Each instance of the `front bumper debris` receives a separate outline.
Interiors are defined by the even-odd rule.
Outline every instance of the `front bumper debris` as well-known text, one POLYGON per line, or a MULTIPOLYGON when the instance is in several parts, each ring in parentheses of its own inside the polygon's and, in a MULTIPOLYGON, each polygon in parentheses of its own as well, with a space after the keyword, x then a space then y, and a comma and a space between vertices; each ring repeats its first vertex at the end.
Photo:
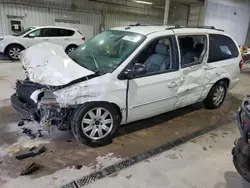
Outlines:
POLYGON ((40 85, 41 84, 34 83, 28 80, 18 81, 16 85, 16 93, 11 96, 11 102, 14 109, 19 113, 20 113, 23 118, 37 121, 42 126, 44 130, 50 131, 51 125, 56 125, 61 130, 69 130, 69 121, 70 123, 69 117, 71 113, 71 108, 67 106, 68 107, 63 107, 58 104, 56 100, 56 97, 53 92, 44 86, 40 85), (43 91, 38 93, 35 97, 32 97, 38 90, 43 91))
POLYGON ((23 116, 23 118, 35 120, 36 119, 35 115, 36 117, 36 107, 28 104, 21 101, 16 94, 13 94, 11 97, 11 103, 13 108, 23 116))

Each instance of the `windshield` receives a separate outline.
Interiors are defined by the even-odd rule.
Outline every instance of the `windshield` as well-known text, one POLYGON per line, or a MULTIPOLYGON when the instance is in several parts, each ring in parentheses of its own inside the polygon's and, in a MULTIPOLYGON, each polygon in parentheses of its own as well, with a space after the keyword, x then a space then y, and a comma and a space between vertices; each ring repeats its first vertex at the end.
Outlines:
POLYGON ((81 66, 93 71, 98 72, 103 74, 113 72, 132 52, 145 40, 146 36, 140 34, 124 31, 113 30, 109 30, 101 33, 87 41, 70 54, 69 55, 75 62, 81 66))
POLYGON ((20 32, 12 34, 14 35, 12 36, 20 36, 36 28, 34 27, 30 27, 20 32))

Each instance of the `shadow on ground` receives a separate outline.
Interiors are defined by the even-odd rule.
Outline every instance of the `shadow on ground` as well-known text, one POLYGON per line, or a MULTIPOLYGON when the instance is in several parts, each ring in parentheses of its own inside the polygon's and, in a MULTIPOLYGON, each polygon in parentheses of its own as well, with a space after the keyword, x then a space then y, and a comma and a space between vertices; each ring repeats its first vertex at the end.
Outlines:
POLYGON ((237 172, 228 171, 227 173, 226 171, 224 175, 226 183, 222 182, 221 183, 217 183, 214 187, 215 188, 248 188, 250 187, 250 183, 249 183, 242 178, 237 172))
POLYGON ((7 56, 1 55, 0 56, 0 61, 3 60, 10 60, 7 56))
POLYGON ((240 103, 242 99, 237 98, 237 97, 230 94, 226 98, 225 102, 221 108, 214 110, 205 109, 205 108, 202 102, 185 107, 180 109, 150 118, 143 120, 142 120, 125 125, 121 126, 121 127, 117 136, 121 136, 127 134, 129 134, 136 131, 148 128, 164 123, 170 122, 170 123, 175 119, 182 120, 188 124, 190 122, 194 123, 193 121, 201 122, 203 124, 208 124, 208 122, 204 120, 209 119, 210 122, 214 124, 225 123, 229 119, 233 119, 235 116, 235 114, 240 103))

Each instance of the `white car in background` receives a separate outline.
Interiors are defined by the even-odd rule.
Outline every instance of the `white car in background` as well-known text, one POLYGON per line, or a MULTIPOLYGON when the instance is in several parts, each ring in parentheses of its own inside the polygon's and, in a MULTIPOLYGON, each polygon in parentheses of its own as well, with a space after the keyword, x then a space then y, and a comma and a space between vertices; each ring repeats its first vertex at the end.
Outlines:
POLYGON ((18 33, 11 35, 4 36, 0 36, 0 53, 7 55, 10 59, 15 60, 19 59, 19 56, 20 52, 29 47, 35 44, 42 42, 48 42, 56 44, 63 46, 64 49, 67 54, 74 50, 76 48, 80 45, 84 43, 85 39, 85 38, 77 29, 61 27, 53 26, 41 26, 37 27, 33 26, 35 27, 30 27, 19 33, 18 33))

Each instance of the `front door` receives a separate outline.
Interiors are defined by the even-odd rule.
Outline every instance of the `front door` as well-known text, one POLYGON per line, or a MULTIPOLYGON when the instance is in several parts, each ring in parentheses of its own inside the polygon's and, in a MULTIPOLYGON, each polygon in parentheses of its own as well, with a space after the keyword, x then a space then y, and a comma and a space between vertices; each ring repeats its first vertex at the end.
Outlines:
POLYGON ((24 37, 26 40, 27 47, 29 47, 36 44, 43 42, 47 42, 49 41, 48 38, 48 28, 43 28, 41 29, 37 29, 31 32, 24 37))
POLYGON ((175 49, 176 49, 176 41, 174 36, 168 36, 155 39, 146 46, 137 56, 132 63, 132 68, 134 64, 141 64, 145 65, 146 73, 142 75, 135 75, 135 79, 129 80, 128 97, 128 117, 127 122, 130 122, 150 117, 169 111, 173 109, 177 99, 177 94, 180 78, 178 59, 175 49))
POLYGON ((176 109, 198 102, 202 96, 204 90, 205 82, 205 63, 207 60, 208 53, 207 50, 208 49, 207 44, 207 35, 184 35, 186 36, 180 35, 182 36, 176 36, 179 44, 181 64, 181 68, 180 70, 181 74, 180 83, 177 94, 178 96, 177 102, 175 106, 176 109))

